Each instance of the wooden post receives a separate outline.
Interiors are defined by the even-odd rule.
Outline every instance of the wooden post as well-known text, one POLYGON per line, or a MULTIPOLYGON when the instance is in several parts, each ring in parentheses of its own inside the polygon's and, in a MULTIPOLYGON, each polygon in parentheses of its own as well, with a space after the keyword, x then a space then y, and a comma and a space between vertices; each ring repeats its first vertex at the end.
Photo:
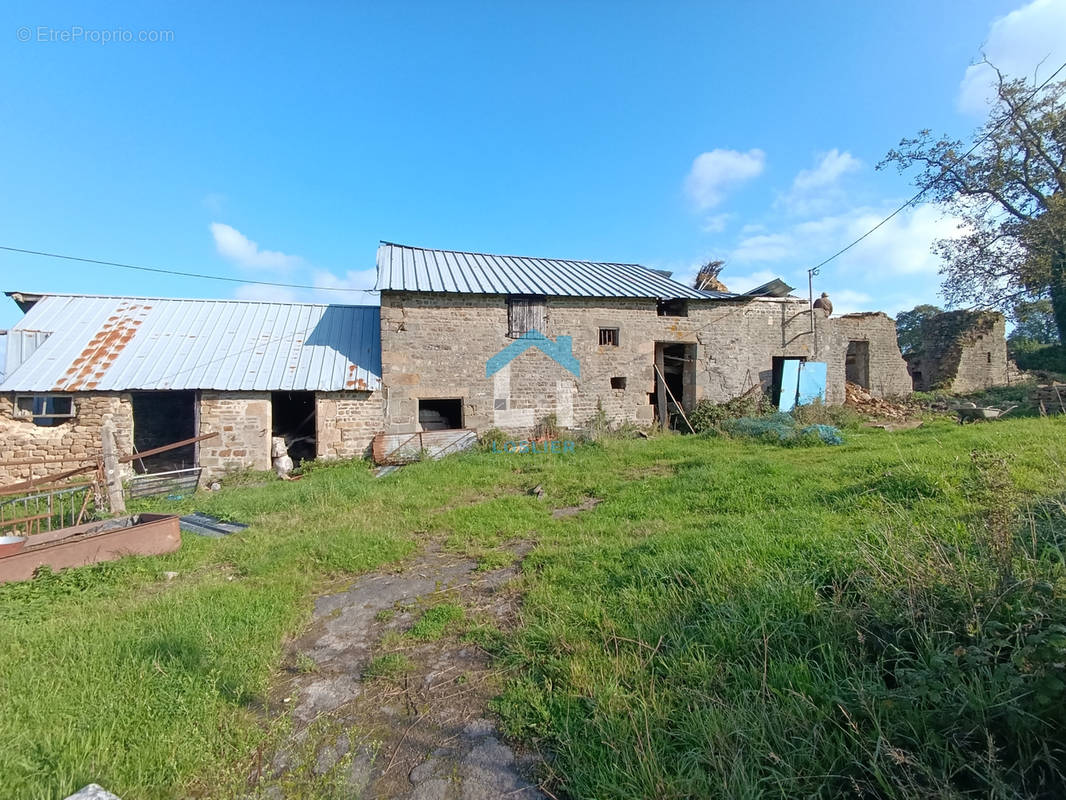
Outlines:
POLYGON ((104 478, 107 489, 109 509, 113 513, 125 513, 126 509, 124 500, 119 461, 119 457, 115 438, 116 432, 113 420, 107 419, 101 427, 101 447, 104 478))
POLYGON ((660 427, 664 430, 669 427, 666 386, 664 377, 664 349, 663 345, 659 343, 655 343, 655 368, 657 381, 656 384, 657 412, 659 417, 660 427))

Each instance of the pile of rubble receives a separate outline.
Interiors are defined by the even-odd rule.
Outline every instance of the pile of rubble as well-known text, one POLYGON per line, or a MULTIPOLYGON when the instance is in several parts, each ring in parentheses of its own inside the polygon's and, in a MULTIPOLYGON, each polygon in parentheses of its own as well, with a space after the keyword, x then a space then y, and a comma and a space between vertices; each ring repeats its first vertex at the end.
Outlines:
POLYGON ((863 414, 892 420, 905 421, 911 416, 911 410, 907 406, 874 397, 868 390, 854 383, 849 382, 845 383, 845 404, 863 414))

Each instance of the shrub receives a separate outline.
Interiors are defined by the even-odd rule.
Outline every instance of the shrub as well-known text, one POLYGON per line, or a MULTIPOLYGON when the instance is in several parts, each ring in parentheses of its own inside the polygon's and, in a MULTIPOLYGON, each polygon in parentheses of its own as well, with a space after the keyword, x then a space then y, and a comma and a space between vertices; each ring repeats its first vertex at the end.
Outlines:
POLYGON ((697 433, 705 433, 720 426, 723 422, 744 417, 754 417, 772 413, 774 409, 768 398, 757 389, 722 403, 715 403, 702 399, 689 415, 689 420, 697 433))

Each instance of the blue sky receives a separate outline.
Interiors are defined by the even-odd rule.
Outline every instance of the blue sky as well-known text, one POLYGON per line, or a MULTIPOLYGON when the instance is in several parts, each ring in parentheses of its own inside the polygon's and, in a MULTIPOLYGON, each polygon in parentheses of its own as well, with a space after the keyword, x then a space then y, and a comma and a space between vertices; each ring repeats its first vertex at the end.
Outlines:
MULTIPOLYGON (((966 138, 982 120, 983 75, 969 66, 982 49, 1011 72, 1025 72, 1049 54, 1047 72, 1065 60, 1066 0, 1041 0, 1027 5, 997 0, 897 0, 879 3, 599 3, 131 4, 6 3, 0 15, 0 244, 242 278, 370 288, 378 239, 434 247, 581 259, 632 261, 690 276, 705 259, 726 258, 725 283, 740 291, 777 274, 806 289, 806 269, 870 226, 911 191, 908 178, 872 169, 891 146, 924 126, 966 138), (98 41, 106 35, 137 38, 142 30, 167 41, 98 41)), ((937 299, 937 262, 928 252, 929 241, 955 229, 934 207, 908 212, 822 272, 816 289, 829 291, 839 309, 903 309, 937 299)), ((79 292, 377 302, 363 293, 281 290, 149 275, 0 252, 1 289, 79 292)), ((0 305, 0 329, 16 321, 20 313, 6 298, 0 305)))

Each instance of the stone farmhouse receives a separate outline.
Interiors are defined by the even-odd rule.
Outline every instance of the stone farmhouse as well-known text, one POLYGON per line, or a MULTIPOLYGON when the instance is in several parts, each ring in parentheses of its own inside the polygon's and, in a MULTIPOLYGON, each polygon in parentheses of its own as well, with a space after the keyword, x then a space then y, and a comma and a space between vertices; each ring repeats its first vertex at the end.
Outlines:
POLYGON ((671 421, 703 399, 725 401, 757 386, 775 396, 788 361, 817 361, 826 363, 826 401, 843 403, 845 379, 864 386, 877 397, 909 393, 912 382, 897 343, 894 322, 881 312, 828 317, 777 280, 745 294, 694 289, 641 265, 546 259, 426 249, 382 242, 376 254, 381 307, 266 302, 8 293, 26 314, 7 334, 5 377, 0 385, 0 480, 24 478, 27 468, 2 464, 7 460, 98 452, 100 425, 109 417, 118 428, 120 448, 129 453, 217 431, 218 436, 132 466, 147 471, 200 464, 204 480, 241 468, 269 469, 272 437, 283 436, 294 459, 363 456, 376 433, 398 434, 453 428, 526 435, 549 416, 561 427, 581 427, 596 415, 613 423, 671 421))

